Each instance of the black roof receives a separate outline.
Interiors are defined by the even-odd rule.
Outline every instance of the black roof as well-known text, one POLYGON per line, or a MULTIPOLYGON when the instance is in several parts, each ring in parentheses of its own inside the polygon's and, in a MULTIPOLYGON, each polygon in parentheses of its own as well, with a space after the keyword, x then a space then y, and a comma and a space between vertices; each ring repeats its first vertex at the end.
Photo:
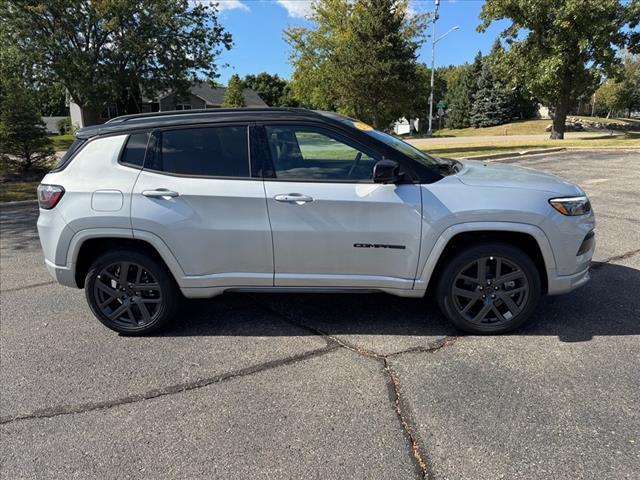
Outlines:
POLYGON ((257 121, 261 119, 278 120, 302 120, 307 119, 323 120, 333 124, 340 123, 336 114, 326 114, 322 112, 297 108, 278 108, 263 107, 259 108, 240 108, 226 109, 222 108, 156 112, 121 116, 114 118, 103 124, 81 128, 76 134, 79 138, 88 138, 98 135, 122 132, 133 130, 192 124, 231 121, 257 121))

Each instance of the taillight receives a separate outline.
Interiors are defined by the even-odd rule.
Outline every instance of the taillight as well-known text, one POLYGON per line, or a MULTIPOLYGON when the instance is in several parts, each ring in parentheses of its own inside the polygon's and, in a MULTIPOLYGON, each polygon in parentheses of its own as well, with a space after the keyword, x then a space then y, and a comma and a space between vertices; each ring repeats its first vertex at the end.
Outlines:
POLYGON ((62 186, 56 185, 40 184, 37 189, 39 206, 43 209, 51 209, 55 207, 58 203, 62 197, 65 191, 62 186))

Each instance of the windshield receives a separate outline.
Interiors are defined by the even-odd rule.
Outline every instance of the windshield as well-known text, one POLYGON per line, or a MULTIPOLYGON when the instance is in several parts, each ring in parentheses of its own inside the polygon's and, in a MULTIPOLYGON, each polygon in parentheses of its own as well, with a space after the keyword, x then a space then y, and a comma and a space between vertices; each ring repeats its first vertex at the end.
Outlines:
POLYGON ((365 131, 366 134, 379 140, 398 151, 418 162, 426 166, 436 166, 442 163, 438 160, 430 156, 404 141, 398 138, 386 133, 372 129, 372 130, 365 131))
POLYGON ((368 135, 384 143, 388 146, 396 150, 423 165, 429 167, 440 167, 445 162, 430 156, 402 140, 389 134, 377 130, 363 122, 358 121, 332 112, 319 112, 324 115, 340 121, 359 130, 368 135))

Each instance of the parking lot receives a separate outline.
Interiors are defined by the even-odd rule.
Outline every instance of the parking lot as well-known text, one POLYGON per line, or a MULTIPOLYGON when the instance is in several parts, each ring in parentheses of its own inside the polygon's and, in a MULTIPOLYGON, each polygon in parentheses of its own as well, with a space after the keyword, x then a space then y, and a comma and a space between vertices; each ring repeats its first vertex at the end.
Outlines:
POLYGON ((589 194, 597 216, 597 247, 591 283, 572 294, 543 300, 531 324, 510 335, 494 337, 461 336, 443 320, 433 302, 382 295, 287 295, 231 294, 209 300, 185 303, 178 324, 162 335, 140 338, 119 336, 103 327, 91 314, 81 291, 58 286, 46 274, 35 228, 36 205, 1 207, 1 251, 0 454, 2 478, 146 478, 393 479, 422 478, 442 479, 639 478, 640 452, 640 152, 572 151, 509 161, 554 173, 580 184, 589 194))

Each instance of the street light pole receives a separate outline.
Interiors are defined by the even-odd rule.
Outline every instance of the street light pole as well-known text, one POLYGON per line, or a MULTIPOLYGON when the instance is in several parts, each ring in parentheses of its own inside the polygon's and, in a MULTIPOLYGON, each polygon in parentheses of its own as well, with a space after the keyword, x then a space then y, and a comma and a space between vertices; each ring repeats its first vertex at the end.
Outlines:
POLYGON ((436 23, 438 19, 438 11, 440 0, 435 0, 434 12, 432 19, 432 52, 431 73, 430 86, 429 109, 428 135, 432 135, 433 106, 434 96, 434 80, 435 58, 436 32, 436 23))

